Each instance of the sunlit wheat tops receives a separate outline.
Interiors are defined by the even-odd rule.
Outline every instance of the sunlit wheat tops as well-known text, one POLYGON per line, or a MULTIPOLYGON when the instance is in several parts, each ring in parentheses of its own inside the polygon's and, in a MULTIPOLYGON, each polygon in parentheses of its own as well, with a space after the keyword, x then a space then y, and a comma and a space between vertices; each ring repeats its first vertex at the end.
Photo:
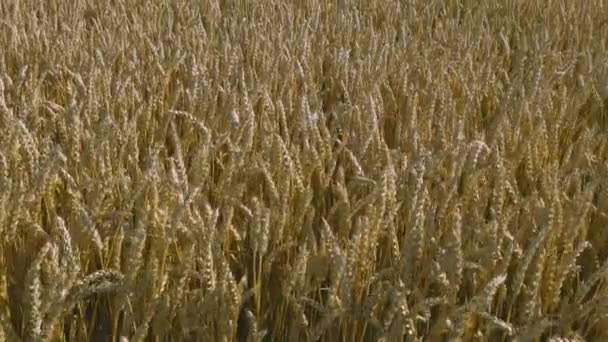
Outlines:
POLYGON ((191 0, 131 2, 64 1, 44 5, 34 0, 0 1, 0 252, 0 341, 599 341, 608 340, 608 85, 606 1, 495 1, 433 0, 251 1, 191 0))

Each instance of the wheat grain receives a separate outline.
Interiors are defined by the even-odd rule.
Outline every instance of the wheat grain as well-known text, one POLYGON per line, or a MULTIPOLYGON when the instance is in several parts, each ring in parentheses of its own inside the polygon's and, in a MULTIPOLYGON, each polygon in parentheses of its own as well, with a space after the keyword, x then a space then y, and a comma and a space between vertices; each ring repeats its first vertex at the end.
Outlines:
POLYGON ((579 6, 561 1, 446 3, 436 0, 356 2, 277 1, 235 2, 178 0, 82 5, 65 1, 44 7, 34 1, 1 3, 0 46, 0 225, 0 340, 94 340, 100 336, 138 340, 355 340, 601 340, 605 338, 605 227, 608 222, 605 43, 605 3, 595 0, 579 6))

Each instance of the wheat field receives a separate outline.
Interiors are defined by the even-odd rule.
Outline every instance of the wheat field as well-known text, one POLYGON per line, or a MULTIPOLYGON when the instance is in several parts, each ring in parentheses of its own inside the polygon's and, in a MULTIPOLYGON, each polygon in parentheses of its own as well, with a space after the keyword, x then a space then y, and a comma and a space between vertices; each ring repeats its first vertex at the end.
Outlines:
POLYGON ((608 1, 524 0, 373 0, 174 0, 51 1, 9 0, 0 1, 0 341, 608 341, 608 1))

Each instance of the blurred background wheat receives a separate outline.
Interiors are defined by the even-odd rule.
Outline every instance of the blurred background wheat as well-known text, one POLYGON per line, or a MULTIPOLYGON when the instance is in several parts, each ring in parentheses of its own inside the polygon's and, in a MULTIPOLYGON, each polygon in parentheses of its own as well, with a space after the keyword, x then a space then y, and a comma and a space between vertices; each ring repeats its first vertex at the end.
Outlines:
POLYGON ((608 126, 606 110, 608 91, 608 5, 607 1, 469 0, 288 1, 272 0, 84 1, 2 0, 0 6, 0 341, 475 341, 608 340, 608 126))

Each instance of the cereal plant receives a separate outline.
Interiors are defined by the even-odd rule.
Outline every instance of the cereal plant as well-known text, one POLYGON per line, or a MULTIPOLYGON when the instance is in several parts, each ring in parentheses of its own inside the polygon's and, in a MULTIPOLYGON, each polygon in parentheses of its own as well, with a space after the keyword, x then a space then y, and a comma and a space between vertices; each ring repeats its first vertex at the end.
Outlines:
POLYGON ((236 0, 64 1, 6 0, 0 3, 0 341, 608 341, 608 2, 551 0, 424 0, 328 1, 236 0))

